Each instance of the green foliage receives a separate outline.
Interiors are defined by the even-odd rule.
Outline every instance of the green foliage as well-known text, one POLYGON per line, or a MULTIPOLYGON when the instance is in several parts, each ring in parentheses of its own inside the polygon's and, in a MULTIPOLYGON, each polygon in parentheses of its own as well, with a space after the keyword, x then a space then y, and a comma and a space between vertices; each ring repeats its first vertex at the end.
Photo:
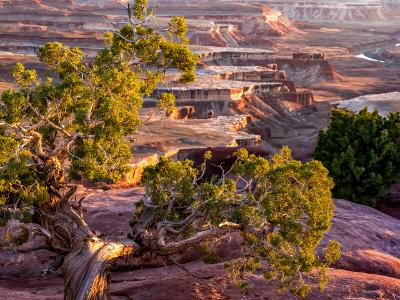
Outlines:
POLYGON ((202 244, 197 245, 193 248, 202 256, 200 258, 204 263, 209 264, 213 264, 220 263, 222 260, 220 256, 207 244, 206 243, 202 243, 202 244))
MULTIPOLYGON (((2 235, 0 239, 0 249, 5 246, 19 246, 27 242, 29 238, 30 234, 30 232, 28 228, 23 224, 19 224, 18 227, 14 227, 14 233, 12 233, 8 230, 2 233, 2 235)), ((1 217, 0 215, 0 219, 1 221, 1 217)), ((1 215, 1 210, 0 213, 1 215)))
MULTIPOLYGON (((330 222, 333 216, 334 206, 331 197, 332 180, 328 176, 328 172, 319 161, 303 163, 292 159, 289 148, 283 148, 280 154, 273 157, 270 161, 241 153, 233 171, 235 175, 243 174, 253 179, 256 183, 253 192, 246 197, 251 201, 237 209, 238 221, 248 226, 259 228, 259 234, 251 232, 245 233, 245 241, 255 250, 249 266, 259 267, 254 258, 267 261, 268 267, 264 270, 269 278, 278 279, 282 287, 288 288, 293 292, 302 296, 309 292, 309 286, 299 274, 308 273, 317 267, 321 272, 332 262, 318 257, 315 251, 324 233, 330 229, 330 222), (269 228, 264 233, 262 229, 266 224, 269 228)), ((330 257, 337 257, 339 249, 331 246, 326 250, 330 257)))
POLYGON ((10 158, 14 156, 16 151, 17 143, 12 137, 2 136, 0 136, 0 166, 2 166, 7 163, 10 158))
POLYGON ((3 208, 1 209, 0 210, 0 227, 2 227, 6 225, 9 220, 13 217, 11 210, 3 208))
POLYGON ((171 39, 175 34, 175 37, 181 41, 187 42, 188 40, 186 36, 186 34, 188 30, 188 28, 185 22, 185 18, 184 17, 174 16, 176 17, 172 17, 169 23, 169 27, 168 34, 171 39))
POLYGON ((180 162, 174 162, 162 156, 160 160, 155 166, 146 168, 142 176, 142 182, 146 187, 146 195, 161 209, 157 212, 158 218, 153 221, 156 222, 166 217, 170 218, 173 221, 179 221, 186 217, 188 213, 180 210, 173 207, 169 210, 165 211, 165 205, 168 205, 169 198, 173 192, 174 193, 175 203, 179 206, 188 206, 194 193, 194 187, 193 183, 199 171, 192 167, 192 162, 188 161, 180 162))
MULTIPOLYGON (((147 0, 137 0, 129 10, 129 23, 114 31, 105 33, 105 47, 89 60, 81 49, 64 45, 58 42, 50 42, 40 48, 38 56, 40 61, 47 65, 54 77, 43 79, 39 78, 36 71, 25 69, 23 64, 17 63, 12 72, 18 88, 4 91, 0 99, 0 205, 16 205, 19 209, 25 204, 34 205, 53 200, 59 190, 64 189, 70 180, 85 177, 93 181, 101 180, 116 182, 128 170, 131 157, 131 143, 128 136, 136 132, 141 123, 139 112, 142 107, 143 97, 148 96, 164 78, 165 72, 168 68, 175 68, 182 71, 182 80, 193 80, 198 56, 189 51, 184 18, 176 17, 171 19, 167 33, 157 31, 145 24, 146 19, 155 12, 153 8, 149 8, 147 0)), ((172 95, 163 95, 159 104, 161 109, 170 110, 175 106, 172 95)))
POLYGON ((39 82, 37 72, 34 70, 26 70, 23 64, 19 63, 17 63, 13 69, 12 72, 13 76, 18 84, 23 88, 26 89, 32 87, 40 83, 39 82))
POLYGON ((166 114, 170 114, 171 113, 175 110, 176 106, 175 102, 175 98, 174 94, 170 93, 163 93, 160 98, 156 106, 158 110, 165 112, 166 114))
POLYGON ((334 196, 369 205, 374 205, 376 200, 384 196, 389 186, 396 181, 400 171, 400 113, 392 113, 387 117, 380 116, 377 111, 371 113, 365 108, 357 114, 340 110, 333 110, 331 114, 331 121, 327 130, 319 132, 318 143, 313 156, 323 162, 328 169, 335 182, 334 196))
POLYGON ((139 20, 143 20, 147 11, 148 5, 148 0, 136 0, 134 3, 133 11, 133 15, 139 20))
MULTIPOLYGON (((161 223, 168 224, 183 235, 189 227, 192 236, 206 229, 230 226, 241 231, 246 246, 245 257, 227 265, 236 284, 241 287, 246 287, 246 273, 260 269, 268 280, 274 279, 278 281, 281 288, 289 289, 292 293, 303 296, 310 291, 310 284, 306 275, 316 269, 319 273, 321 289, 326 285, 326 273, 328 266, 340 257, 340 244, 331 241, 321 257, 316 250, 325 232, 329 231, 334 209, 331 192, 333 181, 329 178, 327 169, 318 160, 304 163, 292 159, 290 150, 285 147, 270 160, 248 154, 244 149, 237 152, 237 160, 230 171, 221 178, 214 177, 211 181, 201 180, 203 167, 199 169, 194 168, 191 161, 182 161, 174 162, 163 157, 157 165, 146 168, 142 181, 146 189, 146 196, 140 206, 137 219, 144 215, 149 216, 151 211, 155 217, 146 219, 146 229, 155 228, 161 223)), ((205 159, 210 159, 210 153, 206 153, 205 159)))
POLYGON ((128 163, 131 158, 131 147, 129 141, 122 141, 114 145, 105 139, 101 139, 96 143, 91 140, 81 140, 77 142, 77 147, 74 153, 75 159, 73 158, 69 175, 74 178, 79 178, 83 176, 92 181, 102 181, 115 182, 121 179, 122 175, 128 171, 129 169, 128 163))
POLYGON ((159 217, 153 220, 154 224, 163 219, 167 219, 176 222, 184 220, 192 211, 185 209, 189 206, 197 208, 207 203, 208 212, 210 216, 210 222, 216 225, 223 221, 218 212, 222 205, 236 196, 235 183, 231 180, 223 183, 217 184, 210 182, 204 182, 197 186, 195 183, 200 171, 192 166, 193 162, 188 160, 181 162, 174 162, 166 158, 162 157, 158 163, 154 166, 147 167, 144 172, 142 178, 142 183, 146 189, 146 194, 157 207, 157 214, 159 217), (174 205, 168 207, 172 196, 174 205))
POLYGON ((20 205, 24 203, 30 204, 42 202, 49 197, 46 190, 39 180, 36 178, 36 174, 27 165, 29 162, 29 153, 26 151, 17 153, 17 141, 11 137, 7 136, 0 136, 0 205, 5 204, 13 204, 20 205))
POLYGON ((11 240, 12 243, 18 246, 23 244, 27 242, 29 238, 29 233, 30 235, 29 229, 24 226, 22 226, 21 229, 21 233, 18 235, 12 237, 11 240))
POLYGON ((6 90, 3 94, 1 98, 3 105, 0 109, 0 117, 6 122, 10 124, 14 124, 20 121, 22 117, 23 110, 26 104, 25 98, 24 98, 23 94, 18 91, 12 90, 6 90))

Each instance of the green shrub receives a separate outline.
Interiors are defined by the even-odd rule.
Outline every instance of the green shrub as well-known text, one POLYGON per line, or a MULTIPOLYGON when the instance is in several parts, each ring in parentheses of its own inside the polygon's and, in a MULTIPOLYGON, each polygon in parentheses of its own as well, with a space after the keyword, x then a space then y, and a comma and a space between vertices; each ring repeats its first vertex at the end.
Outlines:
POLYGON ((365 108, 357 114, 340 110, 333 110, 331 114, 331 122, 327 130, 320 132, 314 154, 314 158, 321 161, 328 169, 335 182, 334 196, 369 205, 375 205, 377 200, 384 196, 388 189, 396 180, 400 170, 400 113, 392 113, 386 117, 381 117, 377 111, 371 113, 365 108))
MULTIPOLYGON (((139 236, 141 240, 150 240, 144 244, 153 245, 156 240, 166 255, 171 248, 182 248, 196 245, 195 249, 201 253, 204 261, 211 263, 220 261, 210 248, 200 242, 210 241, 229 232, 236 231, 240 233, 243 239, 244 256, 225 265, 232 276, 232 281, 240 288, 247 287, 247 275, 251 272, 257 271, 265 275, 266 280, 275 280, 279 288, 289 290, 296 295, 305 296, 311 290, 310 273, 320 274, 318 282, 322 290, 326 284, 327 270, 330 264, 340 257, 340 243, 331 240, 322 255, 317 254, 317 248, 325 233, 329 231, 334 208, 331 191, 334 182, 328 175, 328 170, 318 161, 303 163, 292 158, 290 149, 285 147, 278 153, 269 160, 249 154, 244 148, 236 152, 236 161, 230 170, 220 177, 216 176, 209 180, 203 180, 202 176, 206 163, 199 169, 195 168, 192 161, 175 161, 162 157, 158 163, 145 169, 142 180, 146 193, 136 213, 137 222, 133 222, 133 236, 139 236)), ((203 159, 211 159, 208 152, 203 159)), ((156 253, 161 250, 153 249, 156 253)))

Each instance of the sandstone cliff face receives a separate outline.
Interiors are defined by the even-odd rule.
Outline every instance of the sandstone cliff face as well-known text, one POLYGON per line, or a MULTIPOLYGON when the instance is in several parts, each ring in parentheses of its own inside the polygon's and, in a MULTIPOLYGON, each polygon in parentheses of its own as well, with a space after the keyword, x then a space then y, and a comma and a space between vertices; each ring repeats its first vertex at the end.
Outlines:
POLYGON ((322 60, 300 59, 278 58, 275 53, 251 53, 249 49, 249 52, 222 52, 206 53, 202 54, 202 60, 209 65, 226 66, 266 66, 272 64, 276 64, 278 70, 284 71, 286 79, 296 82, 299 85, 308 85, 322 81, 329 81, 339 79, 340 75, 335 70, 334 66, 329 61, 321 59, 322 60))
POLYGON ((330 80, 334 80, 339 77, 334 68, 332 64, 325 60, 318 60, 286 59, 278 59, 275 61, 278 65, 278 68, 285 71, 287 75, 287 78, 295 82, 300 85, 310 85, 316 82, 330 80))
POLYGON ((274 45, 271 41, 271 37, 279 37, 299 31, 288 18, 287 18, 279 11, 275 11, 266 6, 259 8, 255 8, 253 13, 249 14, 228 13, 203 15, 191 15, 191 9, 185 15, 187 20, 196 20, 200 22, 203 20, 212 21, 215 25, 217 29, 211 28, 207 31, 199 31, 189 26, 189 35, 193 44, 214 46, 235 47, 247 46, 256 47, 260 46, 264 48, 270 48, 274 45))
MULTIPOLYGON (((57 40, 72 46, 79 46, 91 53, 102 46, 102 34, 109 26, 108 21, 125 19, 125 10, 113 0, 99 1, 86 1, 70 0, 52 1, 44 0, 26 1, 18 0, 14 1, 6 0, 0 0, 0 39, 5 42, 0 45, 0 53, 35 54, 40 45, 50 40, 57 40)), ((250 5, 238 7, 229 3, 229 8, 219 3, 215 3, 216 8, 221 13, 216 13, 209 9, 209 4, 186 4, 182 2, 174 2, 162 1, 160 11, 152 22, 164 29, 168 21, 168 17, 176 14, 185 16, 189 29, 189 38, 193 44, 230 47, 262 45, 269 48, 273 46, 270 37, 286 35, 297 31, 293 24, 280 12, 269 9, 250 5)))
POLYGON ((51 1, 44 0, 26 1, 17 0, 13 1, 4 0, 0 2, 0 41, 0 55, 35 55, 39 46, 49 41, 59 41, 67 44, 71 46, 79 46, 89 52, 103 46, 102 33, 105 28, 107 14, 101 14, 100 8, 96 9, 92 7, 84 5, 80 5, 71 0, 51 1))
POLYGON ((367 56, 377 60, 382 61, 389 63, 396 64, 400 64, 400 44, 397 44, 397 46, 385 47, 379 48, 365 52, 367 56))
POLYGON ((317 22, 330 20, 331 21, 389 21, 392 17, 396 16, 396 12, 399 8, 400 4, 397 0, 387 1, 366 0, 352 1, 334 1, 330 0, 326 1, 314 1, 310 0, 302 1, 293 0, 285 1, 268 0, 267 3, 273 7, 284 12, 288 17, 305 21, 317 22))

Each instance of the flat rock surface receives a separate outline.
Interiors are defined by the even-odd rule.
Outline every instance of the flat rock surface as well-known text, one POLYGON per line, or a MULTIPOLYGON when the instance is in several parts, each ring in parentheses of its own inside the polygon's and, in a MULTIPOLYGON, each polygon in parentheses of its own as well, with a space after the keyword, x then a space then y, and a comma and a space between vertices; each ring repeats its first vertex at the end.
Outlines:
POLYGON ((246 115, 237 115, 233 116, 219 116, 215 118, 205 119, 170 120, 170 119, 150 121, 140 128, 138 133, 134 137, 135 141, 133 149, 134 151, 134 159, 139 158, 146 157, 150 154, 163 154, 169 152, 177 151, 180 149, 231 146, 236 146, 236 139, 251 139, 256 138, 256 135, 250 134, 240 130, 247 126, 248 123, 246 115))
MULTIPOLYGON (((337 239, 342 245, 342 257, 329 271, 331 280, 326 290, 322 293, 315 290, 307 299, 399 299, 400 291, 400 220, 388 216, 374 209, 342 200, 336 200, 336 209, 331 231, 326 236, 322 244, 326 243, 328 239, 337 239)), ((177 267, 146 268, 127 272, 115 272, 112 277, 111 289, 114 299, 293 299, 289 294, 278 295, 273 285, 262 280, 262 276, 256 274, 249 277, 252 287, 244 293, 232 286, 222 264, 207 265, 199 261, 194 261, 186 265, 191 271, 203 276, 214 275, 211 279, 197 279, 177 267)), ((41 250, 23 254, 10 251, 0 251, 0 293, 3 299, 63 299, 63 281, 61 272, 44 276, 40 272, 51 260, 54 255, 49 252, 41 250)), ((105 190, 80 190, 77 194, 86 194, 85 207, 87 220, 94 230, 107 235, 119 235, 129 230, 128 223, 134 210, 134 203, 140 199, 144 192, 141 188, 105 190)), ((224 246, 228 256, 238 244, 226 242, 224 246)))
MULTIPOLYGON (((146 299, 150 300, 177 299, 181 300, 190 299, 266 299, 287 300, 298 299, 288 294, 278 294, 272 283, 266 283, 260 275, 253 275, 249 278, 252 285, 246 292, 241 292, 231 284, 222 265, 205 265, 201 263, 193 263, 188 265, 192 271, 205 275, 213 275, 213 279, 203 280, 194 278, 185 272, 175 267, 169 267, 112 274, 111 291, 113 299, 146 299)), ((329 273, 331 280, 325 291, 321 293, 316 289, 305 299, 397 299, 400 292, 400 280, 379 275, 353 272, 342 270, 330 269, 329 273)), ((45 280, 25 279, 21 281, 2 281, 0 288, 2 299, 17 299, 26 300, 30 299, 51 300, 63 299, 62 286, 62 278, 52 278, 45 280)))
POLYGON ((400 92, 392 92, 390 93, 378 94, 366 95, 354 98, 347 100, 337 102, 338 107, 349 110, 353 112, 358 112, 364 108, 364 107, 368 107, 368 110, 371 111, 378 110, 382 116, 386 116, 393 112, 400 112, 400 92))

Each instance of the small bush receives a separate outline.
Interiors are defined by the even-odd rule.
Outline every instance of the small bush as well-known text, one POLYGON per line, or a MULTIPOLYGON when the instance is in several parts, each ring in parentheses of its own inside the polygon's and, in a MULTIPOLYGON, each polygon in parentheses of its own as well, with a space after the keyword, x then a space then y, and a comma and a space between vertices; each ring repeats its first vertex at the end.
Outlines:
POLYGON ((396 180, 400 171, 400 113, 392 113, 387 117, 381 117, 377 111, 371 113, 365 108, 357 114, 340 110, 333 110, 331 114, 331 122, 327 130, 320 132, 314 154, 314 158, 321 161, 328 169, 335 182, 335 186, 333 190, 334 196, 341 198, 368 205, 373 205, 386 194, 388 189, 396 180))

